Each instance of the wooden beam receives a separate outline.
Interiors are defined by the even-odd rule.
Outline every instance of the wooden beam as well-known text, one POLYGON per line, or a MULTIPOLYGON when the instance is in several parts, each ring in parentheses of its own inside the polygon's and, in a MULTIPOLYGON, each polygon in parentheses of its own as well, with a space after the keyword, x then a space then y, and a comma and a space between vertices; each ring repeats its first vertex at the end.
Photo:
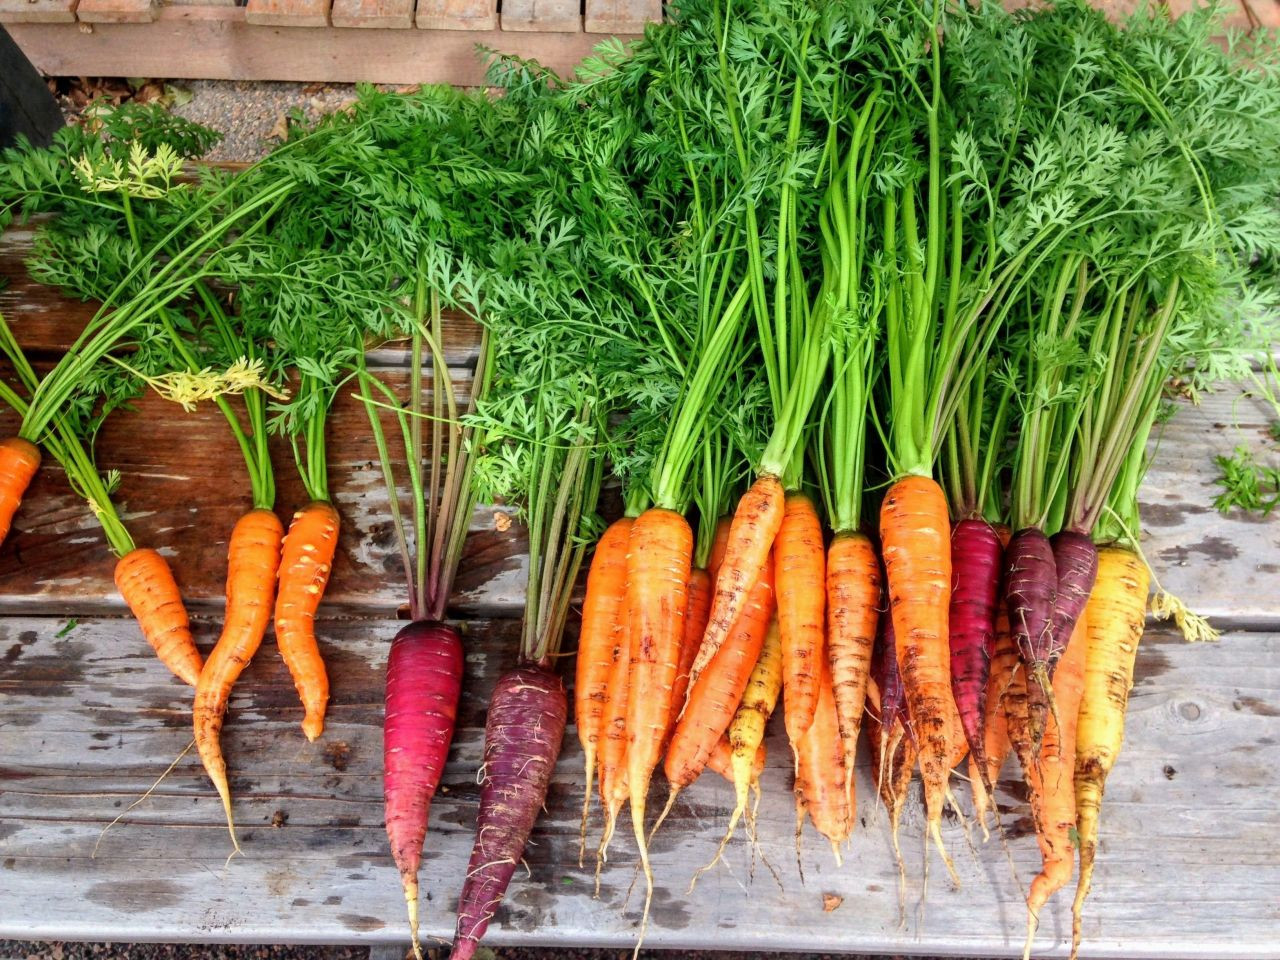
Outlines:
POLYGON ((76 19, 75 12, 77 0, 0 0, 0 23, 35 22, 72 22, 76 19))
POLYGON ((299 80, 404 84, 444 82, 472 86, 485 83, 485 65, 476 54, 477 43, 538 60, 559 72, 570 72, 592 49, 599 37, 583 34, 512 33, 499 31, 417 30, 306 30, 281 32, 285 28, 256 26, 247 23, 245 8, 163 6, 152 24, 101 24, 84 34, 78 24, 13 24, 11 33, 37 68, 50 75, 157 76, 178 79, 299 80))
POLYGON ((248 0, 245 10, 247 23, 265 26, 300 27, 321 27, 329 25, 329 0, 248 0))
POLYGON ((578 0, 503 0, 500 13, 501 29, 507 31, 577 32, 582 30, 582 19, 578 0))
POLYGON ((11 146, 19 135, 39 145, 46 145, 64 122, 59 107, 42 78, 4 28, 0 26, 0 147, 11 146))
MULTIPOLYGON (((79 21, 90 23, 144 23, 154 21, 156 14, 156 0, 80 0, 76 12, 79 21)), ((138 74, 127 74, 133 76, 138 74)))
POLYGON ((419 0, 416 13, 416 26, 425 29, 458 30, 481 30, 492 31, 498 28, 497 0, 419 0))
POLYGON ((354 28, 370 28, 403 29, 412 27, 414 22, 414 0, 334 0, 330 16, 333 27, 354 28))
POLYGON ((645 23, 662 21, 663 13, 662 0, 585 0, 584 30, 589 33, 642 33, 645 23))

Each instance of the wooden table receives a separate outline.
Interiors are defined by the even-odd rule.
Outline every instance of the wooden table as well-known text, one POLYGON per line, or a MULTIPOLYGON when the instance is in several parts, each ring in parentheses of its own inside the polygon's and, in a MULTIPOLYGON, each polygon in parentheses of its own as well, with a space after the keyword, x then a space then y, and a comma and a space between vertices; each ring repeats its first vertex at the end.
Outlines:
MULTIPOLYGON (((53 466, 41 471, 0 559, 0 937, 404 944, 403 899, 384 835, 380 785, 383 666, 402 598, 384 494, 361 410, 344 398, 332 423, 333 485, 345 525, 319 632, 334 686, 327 727, 319 743, 306 743, 293 687, 270 639, 236 688, 224 739, 245 855, 232 861, 220 805, 193 752, 185 755, 146 800, 131 807, 190 743, 189 692, 156 661, 116 596, 103 538, 53 466)), ((1161 438, 1143 497, 1147 554, 1164 584, 1225 629, 1216 645, 1190 646, 1163 625, 1148 631, 1139 658, 1123 756, 1108 786, 1095 891, 1085 922, 1086 957, 1280 957, 1280 523, 1213 512, 1212 455, 1264 436, 1268 411, 1234 390, 1180 408, 1161 438)), ((1023 886, 1039 865, 1020 779, 1011 766, 999 786, 1015 877, 998 840, 972 845, 955 817, 944 828, 964 885, 954 890, 934 860, 924 910, 920 910, 921 819, 914 805, 902 829, 910 876, 906 925, 900 927, 896 872, 865 768, 858 773, 859 823, 841 869, 817 834, 806 832, 803 881, 797 871, 787 750, 780 729, 773 730, 760 819, 762 850, 778 877, 751 859, 743 840, 686 896, 690 873, 710 858, 731 806, 729 786, 709 775, 687 790, 655 843, 656 897, 648 945, 675 948, 795 949, 997 956, 1019 953, 1024 929, 1023 886), (844 898, 837 910, 823 912, 827 894, 844 898)), ((102 465, 121 468, 126 516, 141 543, 159 546, 171 557, 206 650, 218 631, 227 533, 246 504, 237 453, 216 412, 190 415, 149 397, 105 428, 102 465)), ((425 935, 447 937, 472 838, 485 703, 497 674, 512 660, 521 609, 524 562, 520 528, 498 533, 491 509, 478 510, 452 608, 466 630, 468 673, 449 767, 433 809, 422 875, 425 935)), ((631 946, 641 897, 628 894, 636 866, 629 841, 620 836, 595 900, 589 870, 576 865, 581 754, 570 729, 544 815, 489 937, 492 943, 631 946)), ((15 227, 0 242, 0 308, 33 352, 53 352, 91 309, 60 300, 21 276, 31 231, 15 227)), ((1045 913, 1037 954, 1062 953, 1069 929, 1068 890, 1045 913)), ((451 329, 448 359, 465 369, 475 340, 462 326, 451 329)), ((277 462, 282 512, 303 497, 288 461, 277 462)), ((403 378, 403 356, 384 350, 376 361, 403 378)))

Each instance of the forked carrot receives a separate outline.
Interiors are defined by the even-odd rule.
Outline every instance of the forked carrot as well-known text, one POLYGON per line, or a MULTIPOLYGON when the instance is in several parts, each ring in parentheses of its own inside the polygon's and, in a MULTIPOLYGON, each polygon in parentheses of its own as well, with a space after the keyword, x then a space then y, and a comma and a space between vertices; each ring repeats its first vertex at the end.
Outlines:
POLYGON ((238 852, 225 762, 219 738, 231 689, 260 646, 269 622, 284 530, 274 511, 256 508, 240 518, 233 530, 228 547, 228 569, 224 623, 219 639, 199 675, 193 707, 194 737, 202 762, 221 799, 233 844, 238 852))
POLYGON ((1081 937, 1083 907, 1090 890, 1097 848, 1099 814, 1106 781, 1123 744, 1125 711, 1132 684, 1136 655, 1143 632, 1149 585, 1149 571, 1139 554, 1118 545, 1099 549, 1097 577, 1085 611, 1087 645, 1083 694, 1079 711, 1075 748, 1075 790, 1080 861, 1080 872, 1073 907, 1072 958, 1077 954, 1081 937))
POLYGON ((985 693, 983 730, 985 767, 980 767, 976 755, 970 754, 969 769, 976 817, 984 833, 984 840, 990 836, 986 816, 992 809, 993 800, 991 790, 1012 748, 1009 736, 1007 719, 1002 706, 1003 695, 1012 678, 1013 671, 1018 668, 1019 656, 1016 645, 1008 626, 1007 612, 998 607, 996 614, 995 638, 985 693))
POLYGON ((815 826, 830 842, 837 864, 841 863, 840 845, 847 840, 852 830, 853 812, 848 791, 829 667, 824 658, 819 659, 818 697, 812 722, 798 743, 795 787, 797 816, 796 839, 798 856, 804 819, 806 813, 815 826))
POLYGON ((622 619, 626 593, 626 557, 633 518, 624 517, 611 524, 596 544, 588 575, 579 636, 574 690, 576 727, 584 755, 585 784, 580 837, 579 866, 584 856, 586 831, 597 758, 597 750, 603 728, 610 670, 623 629, 622 619))
POLYGON ((329 697, 329 681, 316 639, 314 624, 315 616, 330 574, 338 539, 339 517, 333 506, 325 501, 315 501, 295 514, 283 542, 283 550, 279 571, 279 584, 274 613, 277 646, 292 676, 305 712, 302 727, 307 739, 313 741, 323 732, 324 717, 329 697))
POLYGON ((1057 710, 1048 717, 1037 763, 1026 771, 1031 801, 1043 863, 1042 871, 1033 879, 1027 898, 1028 922, 1023 957, 1028 960, 1042 909, 1051 897, 1070 880, 1074 866, 1074 845, 1072 837, 1077 822, 1074 780, 1077 721, 1083 689, 1088 640, 1086 611, 1077 618, 1053 676, 1053 695, 1057 710))
POLYGON ((852 780, 858 740, 864 712, 882 591, 880 562, 870 538, 856 532, 836 535, 828 551, 826 571, 827 611, 827 656, 832 672, 833 690, 848 782, 847 790, 852 797, 852 780))
POLYGON ((188 617, 177 585, 167 561, 155 549, 137 548, 119 558, 115 566, 114 577, 117 588, 134 615, 146 639, 162 662, 178 677, 193 687, 197 685, 202 667, 202 658, 192 639, 188 617))
POLYGON ((640 937, 642 941, 652 898, 653 880, 645 834, 646 799, 652 773, 661 758, 661 745, 669 714, 687 603, 687 585, 691 570, 693 534, 683 515, 663 508, 649 508, 633 524, 627 563, 627 604, 629 624, 630 656, 626 719, 626 771, 633 829, 647 885, 640 937))
POLYGON ((825 659, 825 600, 826 562, 822 528, 813 502, 804 493, 793 493, 786 496, 782 522, 775 539, 774 548, 778 617, 782 645, 784 717, 788 737, 794 751, 812 722, 819 694, 819 660, 825 659))
POLYGON ((706 630, 691 672, 691 683, 696 682, 698 676, 714 656, 734 625, 749 592, 768 558, 783 519, 785 499, 781 483, 777 477, 762 474, 740 500, 732 521, 723 559, 716 578, 711 608, 706 630))
POLYGON ((21 504, 24 495, 39 468, 42 454, 36 445, 21 437, 13 436, 0 441, 0 544, 6 539, 14 517, 21 504))
POLYGON ((890 486, 882 505, 880 526, 898 663, 917 745, 926 806, 928 829, 954 881, 958 878, 941 836, 942 813, 948 790, 948 759, 953 755, 946 707, 951 695, 948 623, 952 571, 948 508, 944 494, 933 478, 910 474, 890 486))

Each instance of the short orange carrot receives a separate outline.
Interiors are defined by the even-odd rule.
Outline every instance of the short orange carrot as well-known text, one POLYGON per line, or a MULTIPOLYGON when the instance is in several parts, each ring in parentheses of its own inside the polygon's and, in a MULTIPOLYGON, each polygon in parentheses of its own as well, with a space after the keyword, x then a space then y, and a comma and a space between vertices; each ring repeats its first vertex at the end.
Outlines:
POLYGON ((785 499, 780 479, 763 474, 740 499, 731 524, 723 560, 717 574, 707 627, 691 672, 691 683, 706 668, 733 627, 749 592, 767 561, 781 525, 785 508, 785 499))
POLYGON ((596 544, 587 579, 578 646, 574 692, 576 729, 584 752, 585 786, 581 826, 579 861, 581 865, 585 847, 586 830, 600 739, 603 731, 609 675, 623 631, 623 620, 626 592, 626 557, 633 518, 625 517, 612 523, 596 544))
POLYGON ((819 660, 825 657, 826 558, 821 523, 812 500, 801 492, 786 496, 782 523, 775 538, 774 549, 778 618, 782 645, 784 717, 788 738, 794 749, 812 722, 819 694, 819 660))
POLYGON ((313 741, 322 734, 329 693, 329 681, 316 639, 314 624, 315 616, 330 574, 338 539, 339 515, 332 505, 325 501, 315 501, 295 514, 283 542, 283 550, 279 571, 279 584, 274 613, 277 646, 292 676, 305 712, 302 727, 308 739, 313 741))
POLYGON ((117 588, 138 622, 146 639, 162 662, 178 677, 193 687, 197 685, 202 667, 202 658, 192 639, 187 613, 178 587, 168 563, 157 551, 147 548, 137 548, 121 557, 116 563, 114 577, 117 588))
POLYGON ((945 494, 931 477, 910 474, 890 486, 882 504, 880 529, 898 662, 919 754, 919 764, 924 790, 928 829, 953 879, 957 877, 941 836, 942 813, 948 790, 949 758, 953 755, 947 712, 948 701, 952 701, 948 623, 952 572, 949 516, 945 494))
POLYGON ((21 504, 24 495, 39 468, 42 454, 36 445, 21 437, 13 436, 0 441, 0 544, 4 541, 11 527, 12 521, 21 504))
POLYGON ((987 816, 992 809, 993 799, 990 792, 1012 748, 1009 736, 1008 723, 1002 704, 1005 692, 1019 663, 1017 647, 1008 625, 1007 613, 1001 604, 997 609, 994 647, 985 694, 983 728, 985 769, 980 768, 976 757, 970 756, 969 765, 975 812, 985 836, 989 836, 987 816))
POLYGON ((231 689, 260 646, 269 622, 284 530, 274 511, 256 508, 240 518, 233 530, 228 547, 228 569, 224 623, 220 637, 199 675, 193 708, 195 742, 205 768, 221 799, 234 847, 239 850, 235 834, 226 766, 219 739, 231 689))
POLYGON ((839 734, 830 670, 824 658, 819 658, 818 697, 812 722, 798 744, 795 788, 797 816, 796 838, 798 854, 804 818, 807 813, 814 825, 830 842, 838 865, 841 861, 840 847, 848 838, 852 829, 853 813, 844 769, 843 750, 839 734))

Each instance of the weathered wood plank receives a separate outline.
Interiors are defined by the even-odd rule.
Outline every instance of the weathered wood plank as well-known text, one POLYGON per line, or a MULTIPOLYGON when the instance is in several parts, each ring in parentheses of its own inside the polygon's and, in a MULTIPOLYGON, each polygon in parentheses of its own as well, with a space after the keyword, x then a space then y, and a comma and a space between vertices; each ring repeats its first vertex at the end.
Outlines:
POLYGON ((76 10, 77 20, 87 23, 147 23, 156 19, 157 5, 155 0, 80 0, 76 10))
POLYGON ((497 0, 419 0, 416 11, 416 26, 425 29, 462 30, 496 30, 498 26, 497 0))
POLYGON ((292 27, 323 27, 329 24, 330 0, 248 0, 245 9, 245 19, 249 24, 267 26, 292 27))
POLYGON ((334 0, 330 16, 334 27, 406 29, 413 26, 414 10, 413 0, 334 0))
POLYGON ((582 17, 578 0, 502 0, 499 14, 501 30, 508 31, 577 32, 582 30, 582 17))
POLYGON ((86 34, 76 24, 13 24, 12 33, 37 68, 50 75, 160 76, 177 79, 296 80, 406 84, 446 82, 464 86, 482 85, 485 80, 485 63, 476 53, 477 44, 535 59, 563 74, 571 72, 599 40, 584 34, 511 33, 498 30, 417 30, 413 31, 309 30, 280 34, 281 28, 266 28, 248 23, 243 7, 205 7, 163 6, 152 24, 124 26, 102 23, 86 34))
POLYGON ((663 9, 662 0, 585 0, 584 30, 589 33, 641 33, 648 22, 661 22, 663 9))
MULTIPOLYGON (((334 689, 331 723, 320 743, 308 744, 297 729, 299 712, 288 676, 269 640, 236 689, 225 737, 246 857, 224 863, 229 847, 218 803, 193 756, 186 756, 150 798, 125 815, 90 856, 104 826, 133 802, 188 743, 188 691, 166 674, 124 621, 87 621, 58 638, 58 619, 0 620, 0 936, 329 942, 403 941, 403 904, 384 838, 380 793, 382 669, 395 622, 321 623, 334 689)), ((1280 875, 1273 854, 1280 810, 1274 802, 1280 758, 1280 714, 1269 701, 1280 683, 1280 636, 1231 633, 1219 645, 1191 646, 1155 630, 1143 640, 1122 757, 1108 785, 1101 860, 1086 921, 1086 955, 1138 957, 1277 957, 1280 875)), ((710 858, 730 805, 729 787, 708 775, 688 789, 655 843, 656 898, 648 942, 653 947, 805 950, 1005 956, 1018 954, 1024 928, 1022 894, 997 839, 970 851, 956 820, 943 828, 962 876, 963 889, 952 891, 935 861, 923 923, 913 908, 920 895, 920 817, 914 801, 902 831, 909 875, 907 928, 899 929, 895 869, 865 768, 859 771, 860 823, 840 869, 812 830, 806 833, 803 884, 794 864, 792 806, 785 735, 775 723, 760 820, 760 841, 781 885, 758 862, 752 879, 744 840, 731 845, 725 866, 706 875, 692 895, 684 894, 690 871, 710 858), (842 907, 824 914, 822 896, 844 896, 842 907), (740 908, 749 882, 752 907, 740 908)), ((635 864, 627 837, 617 838, 599 901, 591 899, 591 868, 576 867, 581 757, 571 728, 541 823, 490 937, 498 943, 630 946, 636 933, 639 899, 627 896, 635 864)), ((467 680, 454 749, 433 811, 423 875, 425 934, 445 937, 470 844, 485 701, 515 647, 515 622, 469 624, 467 680)), ((1034 872, 1038 855, 1012 767, 999 789, 1013 862, 1024 881, 1034 872)), ((1061 955, 1069 927, 1069 896, 1062 894, 1045 914, 1036 955, 1061 955)), ((198 625, 201 643, 212 641, 214 624, 198 625)))
POLYGON ((78 0, 0 0, 0 23, 27 22, 75 22, 75 10, 78 0))

